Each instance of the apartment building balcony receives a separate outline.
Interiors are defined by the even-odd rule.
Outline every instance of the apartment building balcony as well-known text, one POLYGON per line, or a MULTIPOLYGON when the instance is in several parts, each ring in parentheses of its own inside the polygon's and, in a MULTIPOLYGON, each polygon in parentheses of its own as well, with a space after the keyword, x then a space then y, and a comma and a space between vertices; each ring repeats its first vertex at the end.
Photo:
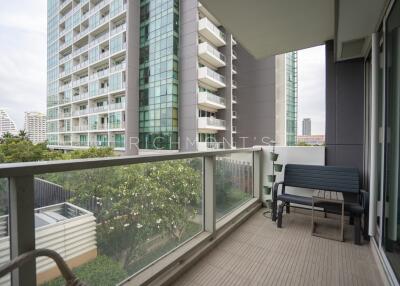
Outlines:
POLYGON ((223 143, 221 142, 197 142, 197 150, 200 151, 218 150, 223 149, 223 143))
POLYGON ((223 88, 226 86, 225 83, 225 77, 207 67, 200 67, 198 70, 198 79, 203 83, 214 88, 223 88))
POLYGON ((89 93, 87 92, 83 93, 77 95, 74 95, 71 100, 72 103, 76 103, 76 102, 88 100, 89 96, 89 93))
POLYGON ((226 59, 224 55, 212 46, 206 42, 199 44, 198 49, 199 57, 209 63, 216 68, 225 66, 226 64, 226 59))
POLYGON ((232 59, 235 60, 237 59, 237 54, 236 50, 232 50, 232 59))
POLYGON ((121 63, 111 67, 110 69, 110 73, 113 73, 122 71, 126 69, 126 62, 123 62, 121 63))
POLYGON ((94 73, 91 75, 89 77, 90 80, 94 80, 108 76, 110 72, 110 69, 107 68, 107 69, 102 70, 98 72, 94 73))
POLYGON ((232 133, 237 133, 237 126, 232 126, 232 133))
POLYGON ((214 24, 208 19, 205 17, 199 20, 198 28, 199 32, 199 33, 211 43, 216 46, 219 47, 226 45, 225 34, 214 24))
POLYGON ((124 110, 126 105, 125 102, 121 102, 119 103, 114 103, 109 105, 109 110, 111 111, 120 110, 124 110))
POLYGON ((82 115, 87 115, 89 113, 87 109, 82 109, 84 110, 76 110, 72 112, 72 116, 75 117, 84 116, 82 115))
POLYGON ((209 92, 205 91, 203 92, 199 92, 198 95, 198 104, 207 107, 217 109, 225 109, 226 107, 224 98, 209 92))
POLYGON ((69 112, 65 112, 67 113, 60 113, 59 117, 60 119, 69 118, 71 117, 71 113, 69 112))
POLYGON ((121 130, 125 129, 125 122, 109 122, 109 125, 108 123, 109 130, 115 131, 116 130, 121 130))
POLYGON ((73 147, 88 147, 89 145, 87 141, 73 141, 72 144, 73 147))
POLYGON ((237 89, 237 81, 236 80, 232 80, 232 87, 233 89, 237 89))
POLYGON ((232 72, 233 74, 237 74, 237 66, 236 65, 232 65, 232 72))
POLYGON ((232 113, 232 118, 235 119, 237 118, 237 111, 233 110, 232 113))
POLYGON ((90 113, 107 113, 108 111, 108 105, 104 105, 102 106, 98 106, 90 108, 90 113))
MULTIPOLYGON (((351 239, 353 226, 346 223, 344 243, 311 236, 311 212, 291 206, 291 211, 284 216, 285 227, 281 230, 265 216, 261 204, 265 199, 263 170, 268 170, 271 147, 257 147, 249 149, 218 150, 222 146, 217 142, 204 145, 204 152, 126 157, 85 159, 81 161, 69 161, 4 164, 0 165, 0 178, 12 178, 11 193, 23 188, 35 189, 44 201, 45 190, 51 187, 61 194, 70 188, 83 193, 85 188, 108 188, 109 192, 100 193, 95 197, 88 196, 84 207, 79 205, 79 210, 65 222, 72 222, 74 217, 81 218, 73 223, 76 234, 85 234, 84 238, 90 238, 90 244, 80 244, 74 239, 83 235, 70 235, 71 228, 61 228, 67 233, 60 235, 59 228, 47 229, 47 237, 59 235, 57 242, 68 248, 69 255, 60 251, 60 255, 67 261, 74 257, 74 253, 88 253, 95 245, 100 253, 112 263, 127 250, 103 239, 109 237, 118 237, 123 244, 128 231, 137 233, 144 227, 154 226, 154 232, 143 232, 140 242, 133 241, 135 249, 145 254, 148 265, 124 271, 111 285, 118 284, 130 286, 148 284, 161 285, 166 281, 172 285, 302 285, 384 285, 373 254, 367 243, 361 246, 353 245, 351 239), (170 228, 162 229, 164 219, 168 227, 177 210, 185 211, 186 216, 178 216, 183 222, 177 222, 173 225, 180 230, 182 225, 192 225, 185 229, 185 240, 174 243, 175 239, 168 235, 170 228), (108 244, 115 246, 111 254, 102 253, 108 244), (34 178, 41 176, 41 184, 34 184, 34 178), (116 215, 101 217, 117 209, 116 215), (162 216, 158 218, 158 207, 164 210, 162 216), (191 202, 188 207, 187 198, 189 194, 191 202), (16 184, 24 179, 25 184, 16 184), (127 202, 131 202, 130 207, 125 207, 127 202), (24 178, 17 174, 28 174, 24 178), (162 204, 156 205, 158 198, 162 204), (174 211, 167 211, 170 206, 174 211), (142 175, 145 180, 139 181, 142 175)), ((12 227, 23 226, 18 228, 20 236, 10 231, 9 244, 34 242, 39 239, 30 230, 35 229, 34 220, 27 220, 38 214, 33 207, 34 195, 21 197, 11 196, 11 208, 20 215, 24 215, 25 220, 11 218, 10 223, 12 227), (21 200, 31 202, 23 208, 16 208, 14 202, 21 200)), ((292 160, 305 164, 314 164, 323 162, 324 147, 280 147, 279 151, 287 164, 292 160), (318 154, 318 159, 312 158, 311 154, 318 154)), ((95 141, 72 141, 71 146, 80 147, 92 146, 121 148, 123 142, 95 141)), ((19 274, 32 281, 28 285, 36 285, 36 276, 31 267, 21 268, 19 274)), ((96 259, 97 254, 87 259, 82 255, 78 265, 83 266, 96 259)), ((324 230, 336 223, 336 215, 328 216, 324 230)), ((43 258, 38 264, 46 262, 49 267, 57 267, 51 260, 43 258)), ((54 276, 38 275, 42 282, 52 280, 54 276)), ((131 267, 141 263, 133 259, 131 267)), ((317 213, 318 218, 323 220, 323 213, 317 213)), ((48 213, 54 221, 56 214, 48 213)), ((32 259, 31 266, 37 262, 32 259)))
POLYGON ((126 27, 127 27, 126 23, 125 23, 121 25, 112 29, 110 33, 111 35, 112 36, 113 36, 124 31, 126 31, 126 27))
POLYGON ((238 96, 234 95, 232 97, 232 102, 233 104, 237 104, 237 97, 238 96))
POLYGON ((83 132, 88 131, 88 125, 78 125, 76 126, 72 126, 72 131, 75 132, 83 132))
POLYGON ((225 120, 218 119, 211 117, 199 117, 198 120, 198 128, 204 130, 212 130, 216 131, 221 130, 226 130, 226 127, 225 120))

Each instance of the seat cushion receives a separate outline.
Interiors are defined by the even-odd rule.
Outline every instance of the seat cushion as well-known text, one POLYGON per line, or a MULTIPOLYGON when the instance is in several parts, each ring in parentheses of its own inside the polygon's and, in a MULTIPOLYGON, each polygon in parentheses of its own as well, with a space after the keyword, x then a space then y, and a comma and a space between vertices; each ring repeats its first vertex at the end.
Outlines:
POLYGON ((277 196, 278 200, 286 202, 295 203, 305 205, 312 205, 312 199, 311 197, 307 197, 290 194, 282 194, 277 196))

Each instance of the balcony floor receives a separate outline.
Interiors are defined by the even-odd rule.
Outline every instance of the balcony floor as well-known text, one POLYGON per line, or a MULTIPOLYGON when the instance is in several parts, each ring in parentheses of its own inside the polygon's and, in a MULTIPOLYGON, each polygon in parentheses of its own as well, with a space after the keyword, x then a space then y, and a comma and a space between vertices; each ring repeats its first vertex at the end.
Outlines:
MULTIPOLYGON (((374 261, 374 257, 367 243, 361 246, 354 245, 352 241, 352 226, 346 225, 345 229, 345 243, 311 236, 311 216, 296 212, 292 209, 291 214, 284 214, 282 229, 277 229, 276 224, 263 216, 263 210, 260 210, 224 240, 206 256, 202 259, 173 285, 179 286, 184 285, 198 286, 203 285, 239 285, 336 285, 383 285, 379 271, 374 261)), ((327 218, 321 226, 320 231, 325 231, 323 225, 336 224, 337 220, 327 218)))

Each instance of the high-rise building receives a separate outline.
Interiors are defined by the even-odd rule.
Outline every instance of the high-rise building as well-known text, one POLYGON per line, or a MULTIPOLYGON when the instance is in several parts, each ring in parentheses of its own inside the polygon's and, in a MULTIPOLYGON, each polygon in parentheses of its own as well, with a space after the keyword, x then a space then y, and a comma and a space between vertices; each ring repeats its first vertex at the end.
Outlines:
POLYGON ((13 135, 17 135, 18 132, 16 127, 15 123, 4 109, 0 109, 0 137, 1 137, 6 133, 10 133, 13 135))
POLYGON ((302 135, 305 136, 310 136, 311 134, 311 119, 309 118, 304 118, 302 122, 302 135))
POLYGON ((276 132, 276 141, 278 145, 292 146, 296 144, 297 130, 298 95, 298 65, 297 52, 296 51, 288 53, 282 55, 276 56, 276 132))
POLYGON ((213 148, 228 148, 235 146, 237 129, 237 86, 236 78, 237 42, 197 0, 52 0, 48 0, 48 56, 47 137, 50 147, 62 149, 86 148, 90 146, 109 146, 130 154, 138 153, 137 146, 142 150, 203 150, 213 148))
POLYGON ((26 132, 29 139, 30 140, 35 144, 40 143, 42 143, 46 141, 46 115, 42 113, 38 112, 25 112, 25 121, 24 126, 25 132, 26 132))

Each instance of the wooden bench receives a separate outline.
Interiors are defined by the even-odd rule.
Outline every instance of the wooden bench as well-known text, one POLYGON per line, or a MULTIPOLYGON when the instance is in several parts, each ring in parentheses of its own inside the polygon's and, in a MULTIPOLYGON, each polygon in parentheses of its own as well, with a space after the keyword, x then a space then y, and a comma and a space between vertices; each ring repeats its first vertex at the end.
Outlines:
MULTIPOLYGON (((290 203, 309 206, 312 206, 312 198, 307 196, 296 194, 296 192, 288 193, 285 192, 285 187, 292 187, 309 189, 334 191, 343 193, 345 203, 344 206, 345 214, 350 217, 350 224, 354 224, 354 240, 355 244, 361 244, 361 231, 363 231, 364 239, 368 240, 368 211, 369 197, 367 192, 360 189, 360 179, 358 170, 356 168, 333 166, 324 166, 306 165, 288 164, 285 166, 284 181, 275 184, 273 189, 272 198, 272 220, 277 222, 278 228, 282 227, 282 216, 284 207, 286 207, 286 212, 290 213, 290 203), (361 228, 361 219, 365 222, 361 228), (281 186, 281 191, 279 194, 279 186, 281 186), (278 201, 282 203, 278 206, 278 201)), ((325 213, 339 213, 337 206, 328 204, 320 203, 319 207, 323 208, 325 213)))

